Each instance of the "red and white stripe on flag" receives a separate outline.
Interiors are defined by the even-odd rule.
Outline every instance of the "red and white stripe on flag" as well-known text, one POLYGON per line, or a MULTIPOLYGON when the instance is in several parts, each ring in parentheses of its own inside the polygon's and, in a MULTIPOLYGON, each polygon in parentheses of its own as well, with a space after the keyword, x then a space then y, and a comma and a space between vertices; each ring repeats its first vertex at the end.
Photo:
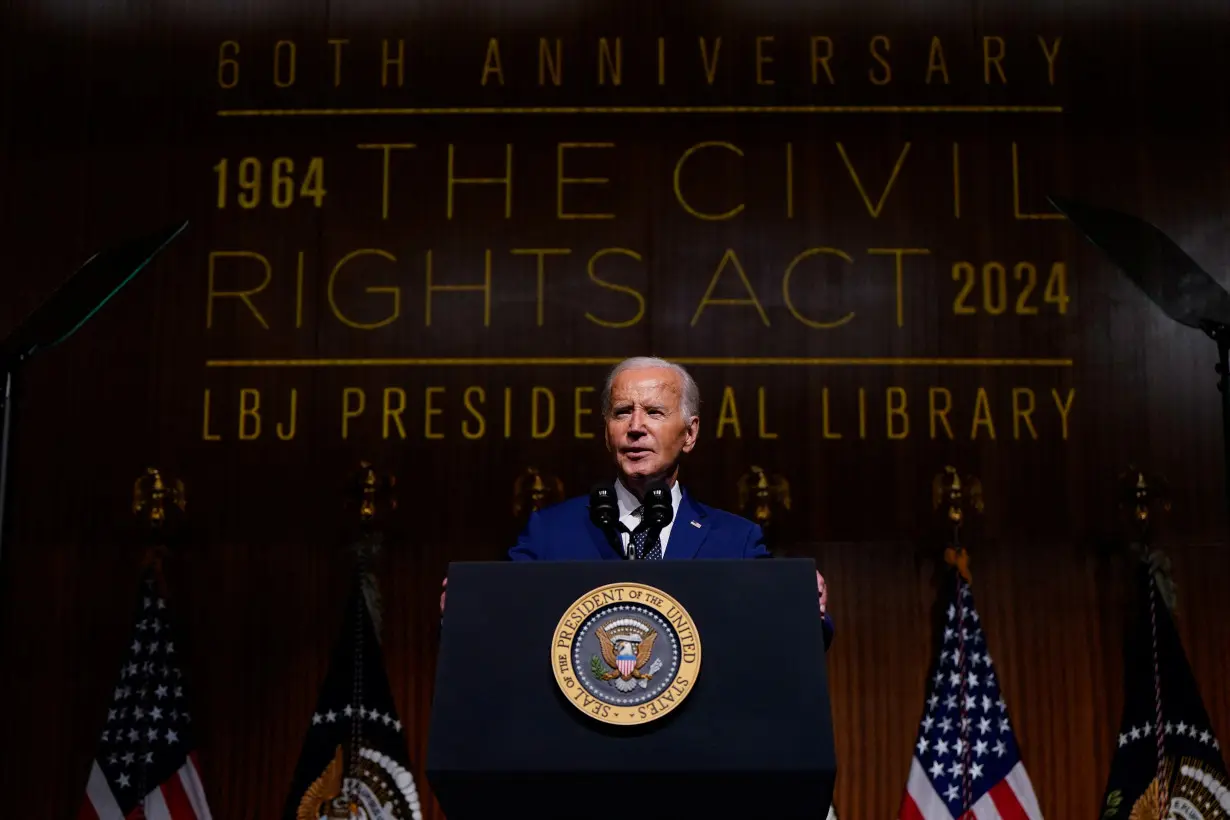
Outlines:
MULTIPOLYGON (((993 786, 974 803, 969 814, 977 820, 1044 820, 1024 765, 1018 762, 1003 779, 993 786)), ((969 820, 969 818, 957 818, 952 815, 946 803, 940 796, 916 756, 912 762, 906 790, 899 813, 899 820, 969 820)))
POLYGON ((901 804, 898 820, 1043 820, 1036 796, 1023 764, 1009 714, 969 585, 954 573, 941 642, 937 644, 913 751, 910 772, 901 804))
MULTIPOLYGON (((143 802, 143 816, 148 820, 212 820, 210 812, 196 764, 196 756, 193 752, 176 773, 147 794, 143 802)), ((140 816, 136 809, 126 817, 123 813, 100 766, 95 762, 92 767, 86 790, 86 795, 78 814, 78 820, 125 820, 140 816)))

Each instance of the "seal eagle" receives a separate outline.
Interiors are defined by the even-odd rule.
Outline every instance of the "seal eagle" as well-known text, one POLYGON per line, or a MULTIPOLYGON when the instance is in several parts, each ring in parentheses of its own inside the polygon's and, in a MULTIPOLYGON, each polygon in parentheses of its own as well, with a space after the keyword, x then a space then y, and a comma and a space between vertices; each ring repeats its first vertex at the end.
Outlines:
POLYGON ((648 680, 654 676, 650 673, 644 673, 640 671, 651 657, 658 632, 650 628, 635 649, 635 660, 633 664, 625 664, 626 672, 620 669, 619 658, 620 654, 631 654, 632 642, 627 640, 620 640, 618 648, 606 629, 597 629, 596 634, 600 643, 603 660, 613 670, 600 676, 601 680, 608 681, 618 677, 625 681, 633 678, 648 680))

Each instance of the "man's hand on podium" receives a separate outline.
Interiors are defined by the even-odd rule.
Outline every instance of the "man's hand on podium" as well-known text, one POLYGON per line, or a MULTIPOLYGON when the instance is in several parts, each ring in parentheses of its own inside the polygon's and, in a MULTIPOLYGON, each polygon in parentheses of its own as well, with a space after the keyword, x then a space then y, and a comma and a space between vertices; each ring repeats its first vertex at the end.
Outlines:
POLYGON ((444 612, 447 589, 447 577, 445 577, 442 584, 442 592, 440 598, 440 610, 442 616, 444 612))

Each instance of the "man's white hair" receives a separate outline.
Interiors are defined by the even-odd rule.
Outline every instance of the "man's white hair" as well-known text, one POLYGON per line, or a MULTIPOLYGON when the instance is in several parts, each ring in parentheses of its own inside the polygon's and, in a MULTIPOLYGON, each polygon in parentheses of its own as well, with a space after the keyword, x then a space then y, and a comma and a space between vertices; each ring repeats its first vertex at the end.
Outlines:
POLYGON ((678 375, 682 390, 680 409, 686 420, 698 415, 701 403, 699 389, 689 372, 682 366, 661 358, 644 356, 625 359, 613 368, 606 379, 602 400, 602 412, 604 417, 609 415, 611 408, 611 392, 614 381, 620 373, 630 370, 657 368, 670 370, 678 375))

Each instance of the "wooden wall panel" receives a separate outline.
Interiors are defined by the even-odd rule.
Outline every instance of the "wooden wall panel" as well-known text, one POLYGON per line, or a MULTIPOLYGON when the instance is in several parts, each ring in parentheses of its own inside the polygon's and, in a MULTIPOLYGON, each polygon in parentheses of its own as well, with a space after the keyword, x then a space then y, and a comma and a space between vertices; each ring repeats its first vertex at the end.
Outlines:
MULTIPOLYGON (((1216 275, 1229 257, 1225 4, 1083 3, 794 4, 737 0, 656 4, 508 2, 162 4, 30 2, 0 10, 0 333, 6 333, 94 250, 176 219, 191 219, 189 232, 75 338, 35 359, 20 381, 9 528, 0 557, 0 699, 1 789, 41 795, 47 817, 73 816, 126 632, 138 554, 128 514, 132 479, 152 464, 187 481, 193 532, 169 570, 191 663, 205 772, 218 818, 271 817, 279 811, 340 618, 348 526, 341 484, 362 457, 398 474, 402 496, 382 562, 386 663, 422 769, 436 645, 438 583, 450 561, 498 558, 516 533, 509 507, 516 475, 538 465, 578 494, 608 469, 596 431, 596 395, 609 360, 647 351, 691 360, 705 400, 701 442, 684 480, 703 501, 733 508, 736 482, 755 463, 787 477, 795 501, 786 550, 816 556, 830 581, 839 633, 831 654, 843 818, 892 817, 903 789, 927 669, 936 546, 928 535, 930 477, 948 462, 981 476, 989 503, 975 551, 975 592, 1029 769, 1048 818, 1091 817, 1102 793, 1120 708, 1124 570, 1113 550, 1115 476, 1132 460, 1169 477, 1177 504, 1165 531, 1180 586, 1182 634, 1222 742, 1229 742, 1226 518, 1212 344, 1165 319, 1063 221, 1015 216, 1045 211, 1045 193, 1066 192, 1153 219, 1216 275), (1039 315, 989 314, 954 315, 960 260, 1067 265, 1068 311, 1036 298, 1039 315), (325 159, 324 205, 236 207, 234 178, 219 210, 214 164, 258 157, 266 182, 276 156, 325 159), (270 285, 253 298, 268 329, 237 299, 219 301, 207 323, 211 251, 260 253, 273 265, 270 285), (331 309, 327 282, 338 259, 358 249, 382 249, 397 261, 365 256, 337 282, 336 305, 354 321, 380 321, 390 298, 365 287, 400 287, 400 319, 374 331, 349 328, 331 309), (568 190, 568 208, 617 214, 614 220, 557 219, 558 143, 612 143, 568 155, 570 174, 611 180, 568 190), (498 175, 509 143, 515 153, 512 215, 494 186, 462 188, 447 218, 448 146, 462 175, 498 175), (426 326, 425 252, 441 282, 479 282, 490 248, 493 286, 488 326, 478 293, 437 293, 426 326), (680 176, 689 202, 711 211, 746 205, 732 220, 698 220, 679 204, 672 182, 678 158, 702 141, 734 145, 701 149, 680 176), (626 81, 618 88, 596 84, 598 38, 622 37, 626 81), (565 87, 538 85, 538 38, 562 38, 565 87), (380 87, 381 41, 407 39, 406 87, 380 87), (714 298, 745 298, 750 285, 762 305, 698 305, 728 249, 738 256, 747 287, 728 261, 714 298), (271 57, 276 41, 294 42, 299 60, 294 86, 273 88, 271 57), (831 37, 836 85, 811 84, 811 37, 831 37), (261 391, 261 436, 237 439, 243 389, 261 391), (983 37, 1004 39, 1006 84, 984 82, 983 37), (381 155, 358 144, 415 143, 393 157, 387 219, 382 217, 381 155), (953 436, 931 434, 931 388, 951 391, 953 436), (218 87, 219 47, 240 42, 241 84, 218 87), (499 37, 506 86, 480 85, 488 37, 499 37), (382 430, 380 402, 406 391, 405 436, 382 430), (467 440, 465 390, 483 388, 485 434, 467 440), (924 82, 933 36, 942 42, 952 83, 924 82), (870 47, 887 36, 893 81, 876 85, 870 47), (1037 439, 1013 421, 1013 397, 1035 397, 1037 439), (368 407, 342 437, 345 389, 363 389, 368 407), (756 36, 773 52, 774 85, 755 85, 756 36), (841 249, 800 263, 787 301, 781 277, 793 257, 816 247, 841 249), (724 45, 713 84, 707 83, 697 38, 724 45), (541 322, 533 248, 568 248, 547 260, 541 322), (905 260, 899 311, 889 248, 927 248, 905 260), (347 39, 344 82, 335 88, 329 37, 347 39), (221 116, 220 111, 308 108, 334 113, 221 116), (298 403, 294 439, 278 440, 293 389, 298 403), (1061 43, 1052 86, 1039 40, 1061 43), (815 320, 856 315, 838 328, 807 327, 790 307, 815 320), (657 37, 668 43, 668 82, 657 84, 657 37), (973 427, 981 389, 996 430, 973 427), (1066 431, 1051 396, 1075 393, 1066 431), (909 434, 887 409, 905 395, 909 434), (441 410, 425 437, 427 389, 441 410), (547 395, 555 401, 554 429, 545 431, 547 395), (503 391, 514 401, 505 437, 503 391)), ((260 263, 220 261, 214 288, 257 287, 260 263)))

